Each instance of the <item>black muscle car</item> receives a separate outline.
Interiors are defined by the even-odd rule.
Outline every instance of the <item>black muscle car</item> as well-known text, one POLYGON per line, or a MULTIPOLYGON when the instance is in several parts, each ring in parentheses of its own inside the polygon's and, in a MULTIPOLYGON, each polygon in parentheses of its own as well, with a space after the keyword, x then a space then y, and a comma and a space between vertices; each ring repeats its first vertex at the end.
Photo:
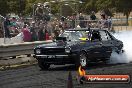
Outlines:
POLYGON ((122 51, 123 46, 123 42, 119 40, 116 39, 111 33, 106 30, 101 29, 97 28, 93 28, 89 29, 85 28, 86 29, 71 29, 67 30, 53 41, 52 43, 40 45, 35 48, 34 51, 34 57, 38 60, 38 64, 41 69, 47 69, 49 68, 51 64, 59 65, 66 64, 74 64, 77 66, 82 65, 80 66, 86 67, 88 62, 106 61, 107 60, 110 58, 111 54, 113 51, 118 53, 122 51))

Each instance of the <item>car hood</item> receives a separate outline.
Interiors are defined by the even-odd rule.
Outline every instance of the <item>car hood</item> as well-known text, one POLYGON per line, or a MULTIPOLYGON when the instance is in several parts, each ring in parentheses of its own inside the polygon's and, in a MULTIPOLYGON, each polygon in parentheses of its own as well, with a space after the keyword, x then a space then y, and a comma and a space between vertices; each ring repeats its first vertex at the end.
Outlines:
POLYGON ((71 41, 69 42, 54 42, 46 44, 43 44, 36 47, 38 48, 62 48, 69 47, 74 45, 79 44, 79 41, 71 41))

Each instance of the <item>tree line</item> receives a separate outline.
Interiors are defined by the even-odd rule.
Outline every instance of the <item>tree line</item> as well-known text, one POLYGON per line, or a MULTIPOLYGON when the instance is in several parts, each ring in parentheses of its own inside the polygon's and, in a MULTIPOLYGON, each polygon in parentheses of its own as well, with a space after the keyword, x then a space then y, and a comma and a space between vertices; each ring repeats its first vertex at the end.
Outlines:
MULTIPOLYGON (((107 14, 111 16, 114 15, 111 13, 115 12, 119 12, 124 13, 124 14, 126 17, 127 18, 129 17, 130 13, 132 10, 132 0, 79 0, 83 2, 84 3, 78 4, 79 8, 79 11, 83 11, 83 12, 88 14, 92 11, 93 11, 97 12, 102 10, 106 12, 107 14)), ((41 2, 39 3, 43 3, 47 1, 50 2, 51 0, 4 0, 0 0, 0 14, 5 16, 8 13, 15 13, 19 15, 27 15, 32 14, 33 10, 33 4, 41 2)), ((60 10, 58 10, 58 6, 57 2, 56 4, 51 3, 52 5, 52 11, 50 12, 55 13, 56 13, 60 10)), ((60 1, 58 0, 53 0, 51 1, 60 1)), ((74 0, 76 1, 78 0, 74 0)))

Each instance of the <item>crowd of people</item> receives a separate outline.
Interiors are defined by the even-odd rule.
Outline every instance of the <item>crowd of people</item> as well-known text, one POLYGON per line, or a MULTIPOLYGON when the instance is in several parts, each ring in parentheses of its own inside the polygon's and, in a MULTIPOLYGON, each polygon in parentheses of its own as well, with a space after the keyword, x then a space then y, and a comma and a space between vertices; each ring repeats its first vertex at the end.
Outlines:
POLYGON ((58 36, 60 36, 58 35, 64 32, 64 30, 65 30, 78 27, 83 28, 94 27, 107 28, 112 25, 111 20, 105 13, 101 14, 101 18, 102 19, 98 20, 94 12, 93 11, 89 17, 88 17, 82 13, 78 14, 80 15, 74 14, 71 16, 63 17, 65 16, 63 16, 59 18, 55 18, 47 20, 43 19, 38 16, 37 20, 33 19, 30 21, 26 19, 22 18, 16 19, 15 17, 11 17, 13 18, 7 16, 5 21, 4 22, 4 31, 5 35, 3 35, 7 38, 10 38, 21 34, 21 36, 24 42, 39 41, 41 41, 53 39, 58 36))

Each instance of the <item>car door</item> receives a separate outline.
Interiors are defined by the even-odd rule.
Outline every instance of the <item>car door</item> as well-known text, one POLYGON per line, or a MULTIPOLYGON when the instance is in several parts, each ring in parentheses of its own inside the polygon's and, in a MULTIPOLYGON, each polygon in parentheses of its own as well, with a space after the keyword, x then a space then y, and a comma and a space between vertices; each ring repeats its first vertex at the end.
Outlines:
POLYGON ((117 39, 111 34, 107 31, 107 33, 111 38, 111 42, 109 42, 113 45, 112 46, 113 51, 114 49, 121 50, 123 47, 123 42, 117 39))
POLYGON ((101 51, 102 49, 102 53, 103 57, 107 58, 110 57, 112 50, 111 46, 112 47, 113 46, 111 37, 108 35, 107 31, 104 30, 100 30, 99 32, 101 37, 102 47, 101 51))
POLYGON ((91 34, 91 38, 89 42, 86 42, 85 48, 87 49, 88 57, 91 58, 98 58, 102 57, 101 51, 102 45, 102 44, 100 40, 100 36, 98 31, 93 31, 91 34))

